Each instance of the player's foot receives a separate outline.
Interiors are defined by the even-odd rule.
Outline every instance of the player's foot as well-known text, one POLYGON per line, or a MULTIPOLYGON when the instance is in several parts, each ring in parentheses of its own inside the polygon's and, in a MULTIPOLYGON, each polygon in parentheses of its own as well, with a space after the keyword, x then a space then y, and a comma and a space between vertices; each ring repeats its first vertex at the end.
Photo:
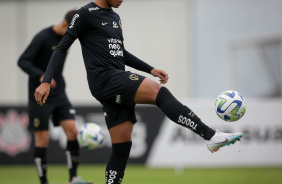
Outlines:
POLYGON ((72 180, 67 184, 93 184, 93 182, 87 181, 85 181, 78 177, 73 177, 72 180))
POLYGON ((243 134, 241 132, 231 133, 224 133, 216 131, 215 135, 206 143, 207 145, 207 147, 212 153, 218 151, 219 149, 220 148, 227 145, 233 144, 237 141, 238 141, 242 138, 243 134))

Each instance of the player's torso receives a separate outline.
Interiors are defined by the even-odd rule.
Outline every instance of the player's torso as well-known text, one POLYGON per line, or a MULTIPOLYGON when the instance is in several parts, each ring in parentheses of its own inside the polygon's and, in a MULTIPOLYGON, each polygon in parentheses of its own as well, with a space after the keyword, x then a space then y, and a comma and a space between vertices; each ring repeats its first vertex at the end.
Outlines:
POLYGON ((119 15, 111 9, 104 9, 99 7, 93 3, 93 6, 87 6, 88 13, 87 24, 82 35, 79 38, 81 42, 83 48, 84 45, 86 51, 91 54, 86 54, 86 57, 90 58, 86 58, 84 53, 84 58, 86 61, 86 68, 88 64, 92 66, 94 65, 101 67, 110 67, 112 66, 120 69, 124 69, 123 52, 124 48, 123 43, 123 38, 121 21, 119 15))
POLYGON ((38 53, 37 57, 36 58, 33 62, 34 65, 39 68, 45 71, 48 65, 50 59, 53 53, 60 41, 62 37, 54 33, 54 32, 52 29, 52 27, 50 27, 44 30, 40 33, 41 35, 44 39, 42 39, 43 41, 41 49, 38 53))
MULTIPOLYGON (((41 48, 33 62, 33 65, 39 68, 43 71, 46 71, 49 61, 53 53, 60 41, 62 37, 62 36, 58 35, 53 31, 52 27, 50 27, 46 29, 39 33, 40 35, 43 39, 41 39, 43 43, 41 48)), ((62 72, 64 64, 64 62, 62 62, 59 67, 53 78, 55 79, 57 85, 55 89, 51 89, 50 96, 59 95, 65 88, 65 84, 64 80, 62 76, 62 72)), ((32 76, 29 80, 29 90, 31 98, 33 98, 34 91, 40 84, 38 78, 34 78, 32 76)))

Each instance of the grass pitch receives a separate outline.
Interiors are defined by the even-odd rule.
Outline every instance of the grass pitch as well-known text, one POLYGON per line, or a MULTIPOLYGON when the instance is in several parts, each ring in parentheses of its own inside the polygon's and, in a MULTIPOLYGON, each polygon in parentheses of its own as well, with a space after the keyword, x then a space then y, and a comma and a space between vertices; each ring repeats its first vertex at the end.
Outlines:
MULTIPOLYGON (((153 169, 140 165, 128 165, 126 171, 123 183, 126 184, 207 184, 261 184, 277 184, 282 182, 282 167, 268 168, 233 168, 199 169, 186 169, 182 170, 166 169, 153 169)), ((37 184, 39 183, 34 166, 32 165, 0 165, 0 184, 37 184)), ((104 175, 105 165, 89 165, 81 164, 78 171, 78 175, 82 177, 85 180, 89 180, 94 182, 94 184, 104 184, 104 175)), ((49 164, 48 169, 48 176, 50 184, 66 184, 68 179, 68 173, 66 165, 57 165, 49 164)))

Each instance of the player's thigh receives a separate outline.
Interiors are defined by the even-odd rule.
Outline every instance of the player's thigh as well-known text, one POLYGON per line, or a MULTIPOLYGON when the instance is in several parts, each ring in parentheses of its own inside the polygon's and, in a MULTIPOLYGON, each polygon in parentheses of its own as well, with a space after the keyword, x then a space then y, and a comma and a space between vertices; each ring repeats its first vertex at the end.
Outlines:
POLYGON ((67 139, 71 141, 72 140, 76 140, 77 138, 77 134, 78 132, 75 121, 74 119, 65 119, 67 120, 62 120, 60 123, 60 124, 64 130, 65 133, 67 137, 67 139))
POLYGON ((162 86, 154 81, 150 79, 147 78, 146 77, 140 85, 136 92, 134 99, 134 103, 141 104, 155 104, 156 98, 159 91, 162 86))
POLYGON ((110 137, 111 135, 111 140, 113 144, 118 143, 122 143, 131 141, 131 139, 134 123, 130 121, 125 121, 109 129, 110 137))

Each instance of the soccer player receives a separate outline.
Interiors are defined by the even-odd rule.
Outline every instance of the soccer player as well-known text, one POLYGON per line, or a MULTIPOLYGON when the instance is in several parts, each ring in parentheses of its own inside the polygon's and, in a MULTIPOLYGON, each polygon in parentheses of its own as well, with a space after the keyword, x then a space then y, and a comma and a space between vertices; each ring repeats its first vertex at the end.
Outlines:
POLYGON ((69 184, 92 184, 92 182, 86 182, 77 177, 77 169, 79 162, 79 145, 77 139, 77 135, 78 131, 75 122, 75 112, 65 92, 65 83, 62 75, 66 54, 65 54, 60 63, 56 72, 51 80, 51 89, 49 97, 50 97, 49 101, 42 107, 38 106, 34 98, 34 93, 36 88, 42 81, 46 69, 53 52, 65 33, 69 25, 76 10, 72 10, 67 12, 62 22, 54 26, 50 26, 37 33, 29 45, 20 57, 18 61, 18 64, 22 70, 26 72, 29 76, 29 85, 28 110, 30 121, 30 126, 34 131, 35 142, 34 159, 37 171, 41 184, 48 184, 47 173, 47 161, 46 157, 49 140, 48 122, 51 115, 54 126, 61 125, 67 137, 67 145, 65 154, 69 171, 69 184))
POLYGON ((52 78, 62 62, 68 49, 77 38, 79 39, 82 49, 89 87, 92 94, 102 104, 106 123, 111 137, 112 145, 112 151, 106 167, 106 184, 116 184, 121 183, 123 178, 132 143, 131 138, 134 123, 136 122, 135 109, 135 104, 152 104, 156 105, 162 110, 164 114, 174 122, 191 130, 208 141, 207 146, 211 152, 217 151, 220 147, 234 143, 242 137, 241 133, 228 134, 216 131, 205 125, 197 115, 186 106, 179 102, 170 92, 167 88, 161 85, 168 81, 168 75, 165 71, 157 69, 139 59, 126 50, 124 46, 121 21, 119 15, 112 10, 112 7, 117 8, 122 4, 122 0, 96 0, 79 9, 74 16, 66 33, 53 54, 50 61, 42 82, 35 92, 35 98, 39 106, 45 104, 50 90, 52 78), (141 75, 125 71, 125 65, 132 67, 138 70, 146 72, 160 79, 160 85, 152 80, 141 75))

